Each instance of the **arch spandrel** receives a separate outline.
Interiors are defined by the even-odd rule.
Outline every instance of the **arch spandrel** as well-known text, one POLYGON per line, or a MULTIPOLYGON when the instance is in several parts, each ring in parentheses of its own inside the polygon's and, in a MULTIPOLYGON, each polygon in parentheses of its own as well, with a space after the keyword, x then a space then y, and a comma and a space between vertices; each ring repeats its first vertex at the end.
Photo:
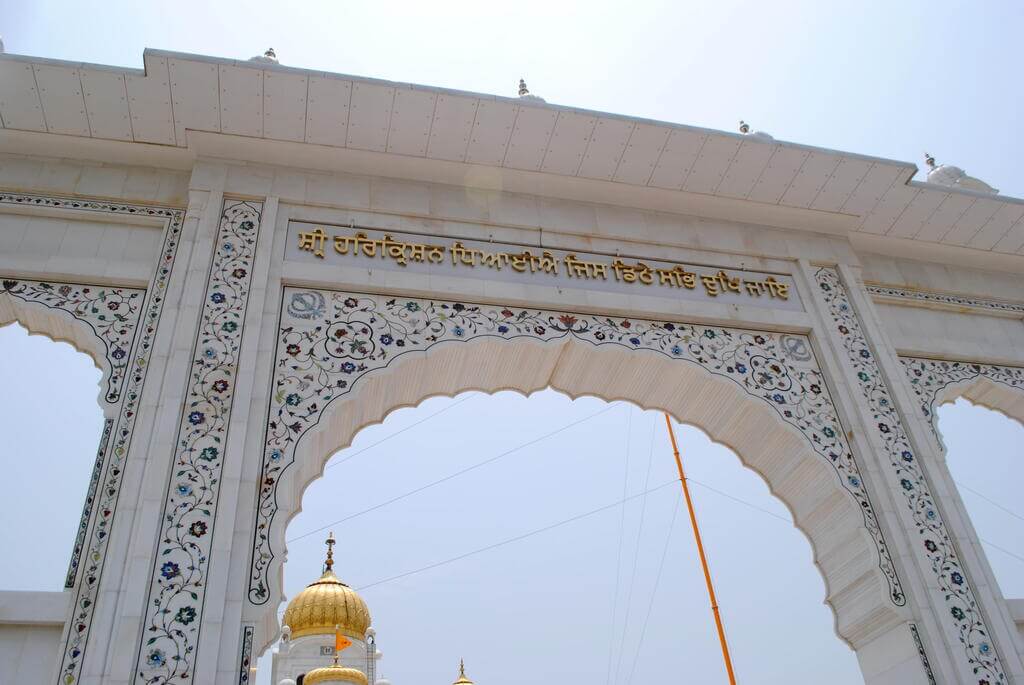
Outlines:
POLYGON ((806 337, 717 327, 609 318, 598 316, 285 288, 263 459, 249 587, 249 602, 263 607, 257 644, 269 642, 276 627, 276 608, 281 596, 285 527, 299 509, 303 490, 322 473, 329 455, 349 444, 361 428, 382 421, 392 411, 438 395, 452 396, 466 390, 531 392, 550 387, 569 395, 628 401, 643 408, 667 411, 733 449, 787 506, 809 540, 826 586, 826 601, 835 613, 837 633, 854 647, 901 623, 905 595, 837 412, 806 337))

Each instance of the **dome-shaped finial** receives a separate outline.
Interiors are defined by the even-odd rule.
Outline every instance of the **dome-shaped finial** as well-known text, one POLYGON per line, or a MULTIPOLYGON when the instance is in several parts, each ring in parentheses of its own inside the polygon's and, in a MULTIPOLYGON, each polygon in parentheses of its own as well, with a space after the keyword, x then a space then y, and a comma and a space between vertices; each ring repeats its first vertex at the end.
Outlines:
POLYGON ((274 49, 270 47, 261 55, 252 57, 249 61, 254 62, 277 64, 279 63, 274 49))
POLYGON ((325 568, 325 572, 332 572, 334 563, 333 556, 333 548, 336 543, 336 540, 332 530, 325 541, 327 548, 326 558, 324 564, 325 568))
POLYGON ((521 78, 519 81, 519 85, 518 94, 521 97, 529 95, 529 91, 527 87, 525 80, 521 78))
POLYGON ((739 131, 744 134, 748 134, 750 130, 750 126, 744 120, 740 120, 739 125, 739 131))
POLYGON ((755 141, 765 142, 769 143, 774 142, 774 138, 770 135, 762 131, 753 131, 748 123, 743 120, 740 120, 739 131, 744 135, 755 141))
POLYGON ((935 157, 926 152, 925 153, 925 161, 927 166, 934 169, 936 165, 935 157))
POLYGON ((977 178, 967 175, 963 169, 949 164, 937 165, 934 157, 925 151, 925 162, 929 169, 927 176, 927 181, 934 184, 965 189, 988 194, 997 194, 998 190, 977 178))

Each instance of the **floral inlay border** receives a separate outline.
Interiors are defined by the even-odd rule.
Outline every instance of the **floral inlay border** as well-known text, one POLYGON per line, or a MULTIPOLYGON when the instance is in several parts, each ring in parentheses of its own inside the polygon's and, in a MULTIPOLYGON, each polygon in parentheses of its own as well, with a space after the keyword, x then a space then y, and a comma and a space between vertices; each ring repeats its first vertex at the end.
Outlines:
POLYGON ((899 357, 919 402, 922 415, 928 422, 937 441, 941 442, 936 423, 935 405, 939 393, 949 385, 983 377, 1009 387, 1024 391, 1024 367, 984 364, 970 362, 938 360, 925 358, 899 357))
POLYGON ((277 488, 282 474, 294 461, 297 442, 319 421, 325 408, 334 400, 353 391, 362 376, 385 367, 402 354, 420 352, 442 343, 460 343, 485 338, 549 341, 572 338, 598 346, 611 345, 656 352, 683 363, 696 364, 741 386, 746 392, 767 402, 785 422, 798 429, 816 453, 832 465, 842 486, 858 502, 865 526, 878 551, 878 566, 888 582, 891 602, 904 605, 905 595, 855 459, 808 338, 802 336, 680 323, 623 319, 561 312, 367 295, 285 287, 260 478, 248 594, 250 602, 258 606, 271 600, 267 571, 276 554, 283 552, 272 547, 270 532, 278 511, 277 488))
POLYGON ((254 626, 250 625, 244 625, 242 629, 241 642, 241 650, 239 668, 239 685, 245 685, 250 682, 254 633, 254 626))
POLYGON ((962 563, 948 533, 908 434, 874 354, 863 331, 861 321, 851 305, 848 293, 836 269, 824 267, 817 270, 815 278, 824 300, 828 307, 840 339, 847 352, 849 363, 855 372, 862 395, 870 408, 880 437, 885 446, 888 460, 910 512, 921 541, 918 553, 923 554, 933 572, 942 600, 937 606, 946 606, 946 616, 963 646, 963 655, 981 685, 1006 682, 1004 669, 990 639, 988 630, 962 563))
POLYGON ((955 307, 968 307, 1024 316, 1024 304, 940 292, 924 291, 901 287, 876 284, 865 284, 866 291, 873 296, 885 298, 906 299, 927 302, 955 307))
MULTIPOLYGON (((142 205, 77 198, 71 198, 0 192, 0 204, 57 208, 88 212, 143 216, 160 219, 165 225, 160 255, 144 304, 140 301, 141 320, 136 319, 134 336, 120 381, 109 385, 104 400, 119 404, 119 411, 102 459, 94 468, 92 479, 102 474, 94 487, 91 481, 83 519, 88 517, 87 532, 79 529, 72 555, 68 576, 75 585, 71 620, 64 626, 58 681, 61 685, 71 685, 78 681, 91 627, 110 534, 123 479, 124 466, 130 445, 153 342, 163 308, 166 290, 180 240, 185 214, 183 209, 150 205, 142 205), (72 580, 80 572, 81 579, 72 580)), ((59 283, 57 289, 33 300, 37 305, 54 306, 62 295, 59 283)), ((81 292, 87 287, 99 290, 104 286, 65 284, 73 288, 66 296, 81 292)), ((60 309, 74 315, 77 310, 89 314, 89 307, 80 310, 70 307, 60 309)), ((105 346, 114 338, 98 336, 105 346)), ((137 289, 123 288, 118 290, 133 292, 137 289)), ((109 354, 118 349, 107 347, 109 354)), ((10 279, 24 284, 30 281, 10 279)))
POLYGON ((909 626, 920 658, 927 677, 929 685, 936 685, 936 680, 933 673, 916 624, 910 622, 909 626))
POLYGON ((5 278, 0 281, 0 294, 6 294, 24 301, 60 311, 88 325, 102 345, 104 358, 109 369, 104 401, 112 405, 119 401, 131 361, 129 356, 137 330, 141 312, 146 293, 145 289, 88 285, 10 278, 5 278))
POLYGON ((212 542, 234 386, 237 381, 244 319, 250 292, 257 239, 263 203, 225 200, 201 311, 191 367, 176 438, 172 469, 163 511, 158 550, 150 578, 143 638, 137 659, 136 681, 148 685, 191 682, 196 664, 212 542))
POLYGON ((105 418, 95 462, 87 491, 79 526, 74 545, 65 582, 65 588, 70 589, 74 587, 77 576, 81 553, 92 517, 93 505, 98 487, 103 473, 110 436, 114 425, 114 419, 105 418))

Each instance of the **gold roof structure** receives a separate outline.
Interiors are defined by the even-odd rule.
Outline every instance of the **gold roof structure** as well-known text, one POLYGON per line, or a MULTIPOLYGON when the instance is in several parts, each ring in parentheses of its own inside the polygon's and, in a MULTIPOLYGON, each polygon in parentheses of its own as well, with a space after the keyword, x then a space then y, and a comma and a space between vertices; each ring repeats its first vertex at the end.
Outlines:
POLYGON ((465 674, 464 664, 464 660, 460 660, 460 667, 459 678, 455 681, 454 681, 453 685, 474 685, 474 681, 467 678, 465 674))
POLYGON ((354 683, 358 685, 367 685, 368 681, 367 677, 363 672, 352 668, 348 668, 335 664, 330 666, 315 669, 305 674, 303 681, 304 685, 316 685, 320 683, 354 683))
MULTIPOLYGON (((333 571, 333 556, 334 536, 331 532, 326 542, 328 548, 324 572, 318 580, 312 583, 289 602, 282 621, 290 628, 292 639, 309 635, 333 635, 337 626, 344 635, 363 641, 371 622, 370 612, 364 600, 352 589, 337 578, 333 571)), ((307 675, 306 683, 310 682, 307 675)))

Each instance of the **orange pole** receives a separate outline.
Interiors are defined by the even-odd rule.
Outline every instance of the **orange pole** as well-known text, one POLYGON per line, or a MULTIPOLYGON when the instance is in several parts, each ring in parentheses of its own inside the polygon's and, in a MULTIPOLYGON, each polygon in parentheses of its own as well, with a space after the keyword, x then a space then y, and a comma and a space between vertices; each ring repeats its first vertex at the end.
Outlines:
POLYGON ((723 625, 720 615, 711 577, 704 550, 694 509, 690 495, 678 447, 669 415, 665 412, 665 419, 682 487, 692 526, 705 578, 711 606, 715 621, 730 685, 735 685, 736 682, 732 666, 723 625))

